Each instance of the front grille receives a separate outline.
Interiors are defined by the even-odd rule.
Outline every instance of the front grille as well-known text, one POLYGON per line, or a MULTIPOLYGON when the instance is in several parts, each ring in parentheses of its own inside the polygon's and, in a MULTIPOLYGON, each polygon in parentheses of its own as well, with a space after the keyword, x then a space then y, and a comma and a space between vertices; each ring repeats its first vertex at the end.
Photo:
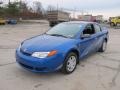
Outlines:
POLYGON ((28 52, 23 50, 24 49, 20 49, 20 52, 25 55, 27 56, 31 56, 31 53, 28 52))
POLYGON ((48 68, 44 67, 40 67, 42 68, 35 68, 36 71, 42 71, 48 68))
POLYGON ((32 70, 33 69, 35 68, 32 67, 19 62, 20 65, 24 67, 32 70))
POLYGON ((37 67, 35 68, 31 66, 24 64, 19 62, 19 64, 25 68, 32 70, 41 71, 43 71, 47 69, 46 67, 37 67))

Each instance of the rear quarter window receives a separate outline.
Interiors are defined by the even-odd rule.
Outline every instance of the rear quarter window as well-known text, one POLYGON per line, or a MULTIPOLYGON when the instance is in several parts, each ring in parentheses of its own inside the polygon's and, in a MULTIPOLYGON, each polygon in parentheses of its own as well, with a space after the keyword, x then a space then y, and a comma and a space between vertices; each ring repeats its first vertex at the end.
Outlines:
POLYGON ((95 24, 94 26, 96 34, 97 32, 101 32, 101 27, 99 25, 95 24))

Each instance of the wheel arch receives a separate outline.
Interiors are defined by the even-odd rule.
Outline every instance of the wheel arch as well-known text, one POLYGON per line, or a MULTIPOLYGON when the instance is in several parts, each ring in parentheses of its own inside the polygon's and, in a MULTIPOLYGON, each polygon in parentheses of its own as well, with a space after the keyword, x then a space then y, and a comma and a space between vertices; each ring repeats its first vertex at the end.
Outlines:
POLYGON ((77 60, 78 62, 76 63, 79 63, 79 55, 80 55, 78 50, 74 48, 70 49, 67 53, 65 57, 70 53, 72 52, 76 54, 77 56, 77 60))
POLYGON ((108 42, 108 39, 107 38, 103 39, 107 42, 108 42))

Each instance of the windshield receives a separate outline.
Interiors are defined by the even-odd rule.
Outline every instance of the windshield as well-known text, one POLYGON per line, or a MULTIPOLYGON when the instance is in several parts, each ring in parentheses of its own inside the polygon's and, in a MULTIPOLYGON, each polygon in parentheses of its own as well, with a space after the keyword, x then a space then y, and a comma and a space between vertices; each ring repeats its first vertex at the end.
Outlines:
POLYGON ((73 37, 79 32, 82 27, 82 25, 80 24, 67 23, 64 23, 60 24, 54 27, 47 32, 45 33, 51 35, 56 35, 57 37, 57 35, 61 36, 68 37, 72 38, 73 37))

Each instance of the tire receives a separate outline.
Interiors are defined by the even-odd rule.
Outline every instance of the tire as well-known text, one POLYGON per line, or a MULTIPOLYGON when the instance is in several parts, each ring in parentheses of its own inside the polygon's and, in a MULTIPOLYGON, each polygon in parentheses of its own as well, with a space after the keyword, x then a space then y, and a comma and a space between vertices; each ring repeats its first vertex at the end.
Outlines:
POLYGON ((76 69, 78 57, 75 53, 72 52, 67 55, 63 64, 62 71, 61 69, 62 73, 66 74, 70 74, 71 73, 76 69))
POLYGON ((110 26, 116 26, 116 24, 112 22, 111 21, 110 26))
POLYGON ((55 25, 52 23, 50 23, 49 26, 52 27, 55 25))
POLYGON ((49 26, 52 27, 53 27, 59 23, 57 22, 49 22, 49 26))
POLYGON ((107 42, 108 41, 104 40, 100 49, 99 48, 99 52, 105 52, 107 47, 107 42))
POLYGON ((118 23, 116 23, 116 26, 118 26, 118 23))
POLYGON ((5 25, 5 23, 1 24, 4 25, 5 25))

